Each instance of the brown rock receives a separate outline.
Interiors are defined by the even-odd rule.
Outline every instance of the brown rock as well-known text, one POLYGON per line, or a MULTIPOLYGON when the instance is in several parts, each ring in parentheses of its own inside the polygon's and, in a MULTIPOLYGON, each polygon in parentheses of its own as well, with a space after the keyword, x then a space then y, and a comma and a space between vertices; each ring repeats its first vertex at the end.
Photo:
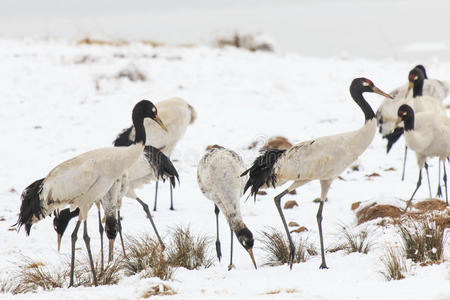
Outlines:
POLYGON ((422 212, 434 211, 435 210, 442 211, 446 209, 447 208, 446 203, 447 202, 437 199, 432 199, 429 199, 416 203, 414 206, 422 212))
POLYGON ((290 209, 296 206, 298 206, 298 203, 294 200, 289 200, 291 201, 287 201, 284 205, 284 209, 290 209))
POLYGON ((361 203, 360 201, 356 202, 351 205, 351 210, 355 210, 359 208, 361 203))
POLYGON ((375 172, 367 175, 364 176, 369 178, 376 177, 380 177, 380 174, 379 174, 375 172))
POLYGON ((289 192, 287 193, 289 194, 294 195, 298 194, 296 192, 296 190, 293 190, 289 192))
POLYGON ((401 217, 403 213, 401 209, 395 206, 391 205, 380 205, 373 203, 367 206, 366 206, 359 210, 356 214, 358 221, 358 225, 368 221, 373 220, 379 218, 397 218, 401 217))
POLYGON ((262 148, 263 150, 268 149, 277 149, 281 150, 290 148, 291 146, 292 148, 292 143, 289 142, 287 138, 280 136, 274 136, 276 137, 271 137, 267 142, 262 148))
POLYGON ((289 228, 290 227, 298 226, 300 225, 296 222, 292 221, 288 223, 289 228))
POLYGON ((396 171, 396 169, 392 167, 385 169, 383 170, 385 171, 396 171))
POLYGON ((302 226, 294 230, 290 231, 290 233, 297 232, 295 233, 305 232, 303 231, 308 231, 308 229, 306 227, 302 226))
POLYGON ((258 190, 257 195, 267 195, 267 192, 263 191, 259 191, 258 190))

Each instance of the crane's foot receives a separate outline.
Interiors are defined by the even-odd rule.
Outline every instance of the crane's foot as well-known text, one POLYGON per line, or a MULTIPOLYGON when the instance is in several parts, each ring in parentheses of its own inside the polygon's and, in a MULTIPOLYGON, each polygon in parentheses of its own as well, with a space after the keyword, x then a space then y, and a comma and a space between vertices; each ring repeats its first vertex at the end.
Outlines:
POLYGON ((228 271, 229 271, 236 268, 233 264, 229 264, 231 265, 228 265, 228 271))
POLYGON ((328 269, 328 268, 325 262, 322 262, 322 263, 319 268, 320 269, 328 269))
POLYGON ((439 185, 436 195, 436 197, 442 197, 443 193, 442 195, 442 190, 440 186, 439 185))

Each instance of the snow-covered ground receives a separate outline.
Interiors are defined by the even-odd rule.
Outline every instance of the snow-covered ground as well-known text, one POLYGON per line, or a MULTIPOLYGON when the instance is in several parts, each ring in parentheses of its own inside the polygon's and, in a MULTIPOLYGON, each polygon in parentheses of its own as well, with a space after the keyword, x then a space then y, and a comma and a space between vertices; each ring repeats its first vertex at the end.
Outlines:
MULTIPOLYGON (((359 107, 352 101, 348 90, 352 78, 363 76, 372 79, 377 86, 387 92, 406 81, 408 72, 417 63, 425 63, 430 77, 450 80, 450 62, 408 61, 323 58, 307 58, 294 54, 256 53, 230 48, 221 50, 198 46, 192 48, 150 47, 137 43, 119 47, 107 46, 80 46, 60 41, 25 40, 21 41, 1 39, 0 44, 0 158, 0 217, 5 218, 0 223, 0 278, 17 264, 23 255, 42 261, 57 262, 70 253, 68 234, 63 241, 61 255, 56 252, 56 239, 50 217, 33 226, 31 236, 8 230, 16 221, 20 203, 20 193, 31 182, 46 175, 51 168, 64 160, 88 150, 109 145, 118 133, 131 123, 131 109, 138 100, 145 98, 154 102, 178 95, 194 105, 199 118, 188 130, 172 157, 180 174, 181 185, 174 190, 175 211, 169 211, 168 185, 161 185, 159 211, 154 214, 155 221, 161 232, 167 232, 172 226, 190 224, 193 232, 215 236, 215 218, 212 203, 203 197, 196 183, 196 166, 207 145, 216 143, 237 151, 249 165, 257 155, 257 149, 248 150, 248 145, 255 140, 262 143, 272 135, 284 135, 294 142, 355 129, 362 126, 364 119, 359 107), (114 78, 121 70, 135 68, 145 74, 147 81, 131 82, 125 78, 114 78)), ((208 269, 196 271, 177 269, 173 281, 166 283, 177 292, 167 299, 231 299, 275 298, 292 299, 450 299, 450 262, 424 267, 412 266, 404 281, 387 281, 381 273, 385 269, 380 260, 387 245, 397 245, 399 239, 394 229, 363 225, 358 229, 367 228, 375 245, 370 254, 327 253, 328 270, 319 270, 320 257, 316 256, 305 263, 295 265, 290 272, 287 266, 266 267, 260 241, 255 243, 255 258, 260 268, 254 270, 248 255, 239 244, 235 243, 235 270, 227 271, 229 255, 229 230, 222 215, 221 222, 223 261, 208 269)), ((408 159, 406 181, 399 181, 404 146, 401 140, 387 156, 384 142, 378 134, 368 149, 359 159, 360 171, 347 170, 333 183, 323 212, 325 243, 329 248, 339 240, 339 224, 356 225, 356 218, 349 206, 356 201, 403 205, 415 187, 418 171, 412 153, 408 159), (369 178, 364 176, 375 172, 382 176, 369 178), (393 166, 397 171, 386 171, 393 166)), ((92 288, 60 289, 51 292, 14 296, 0 294, 0 298, 37 299, 139 299, 153 281, 133 278, 125 278, 116 286, 92 288)), ((313 182, 298 189, 298 194, 286 196, 284 200, 297 200, 300 206, 284 211, 288 222, 295 221, 310 230, 300 235, 307 236, 319 247, 316 220, 317 204, 311 201, 320 194, 319 183, 313 182)), ((242 211, 245 221, 256 237, 268 226, 283 228, 272 199, 282 188, 254 200, 242 201, 242 211)), ((152 230, 140 207, 133 200, 125 200, 122 209, 124 233, 132 235, 152 230)), ((88 219, 93 253, 98 254, 99 242, 95 208, 88 219)), ((152 184, 139 191, 140 198, 152 203, 154 190, 152 184)), ((430 162, 433 192, 437 184, 437 160, 430 162)), ((375 110, 382 100, 379 95, 367 94, 366 98, 375 110)), ((416 198, 420 200, 428 196, 425 183, 416 198)), ((80 254, 85 251, 79 238, 80 254)))

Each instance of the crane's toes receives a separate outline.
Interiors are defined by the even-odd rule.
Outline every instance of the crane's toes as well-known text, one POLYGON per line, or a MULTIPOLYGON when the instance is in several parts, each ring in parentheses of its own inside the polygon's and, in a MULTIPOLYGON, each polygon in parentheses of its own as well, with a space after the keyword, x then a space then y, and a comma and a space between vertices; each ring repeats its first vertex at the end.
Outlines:
POLYGON ((233 264, 229 264, 231 265, 228 265, 228 271, 229 271, 236 268, 233 264))
POLYGON ((439 186, 437 192, 436 197, 442 197, 442 191, 441 186, 439 186))
POLYGON ((328 269, 328 268, 326 264, 327 263, 322 262, 322 263, 319 268, 320 269, 328 269))

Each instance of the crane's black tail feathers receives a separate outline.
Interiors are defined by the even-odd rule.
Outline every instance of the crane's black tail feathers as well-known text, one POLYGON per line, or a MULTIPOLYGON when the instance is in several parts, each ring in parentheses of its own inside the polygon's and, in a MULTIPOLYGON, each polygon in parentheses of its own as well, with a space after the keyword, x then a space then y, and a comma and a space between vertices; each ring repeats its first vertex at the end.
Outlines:
POLYGON ((42 190, 42 186, 44 178, 37 180, 28 186, 23 192, 21 196, 21 204, 20 211, 17 223, 13 225, 18 227, 20 231, 21 226, 25 225, 27 235, 29 236, 32 224, 33 216, 37 217, 39 219, 45 217, 42 211, 40 200, 40 194, 42 190))
POLYGON ((120 146, 130 146, 132 143, 130 136, 130 134, 133 128, 133 126, 126 128, 120 133, 119 134, 113 142, 113 145, 117 147, 120 146))
POLYGON ((149 162, 151 166, 155 169, 158 179, 165 181, 165 179, 169 178, 172 187, 175 187, 176 182, 175 179, 177 179, 179 184, 179 175, 176 169, 169 158, 160 150, 152 146, 146 146, 144 150, 145 157, 149 162))
POLYGON ((397 127, 393 132, 382 137, 385 138, 388 140, 387 147, 387 153, 389 153, 389 152, 392 147, 399 139, 403 134, 404 132, 404 128, 402 127, 397 127))
POLYGON ((269 149, 261 152, 263 154, 256 158, 251 167, 240 175, 244 176, 249 172, 249 178, 246 184, 244 190, 244 194, 251 186, 251 195, 255 197, 259 189, 264 185, 271 186, 275 187, 276 181, 276 174, 273 173, 273 167, 276 162, 279 158, 286 150, 269 149))

